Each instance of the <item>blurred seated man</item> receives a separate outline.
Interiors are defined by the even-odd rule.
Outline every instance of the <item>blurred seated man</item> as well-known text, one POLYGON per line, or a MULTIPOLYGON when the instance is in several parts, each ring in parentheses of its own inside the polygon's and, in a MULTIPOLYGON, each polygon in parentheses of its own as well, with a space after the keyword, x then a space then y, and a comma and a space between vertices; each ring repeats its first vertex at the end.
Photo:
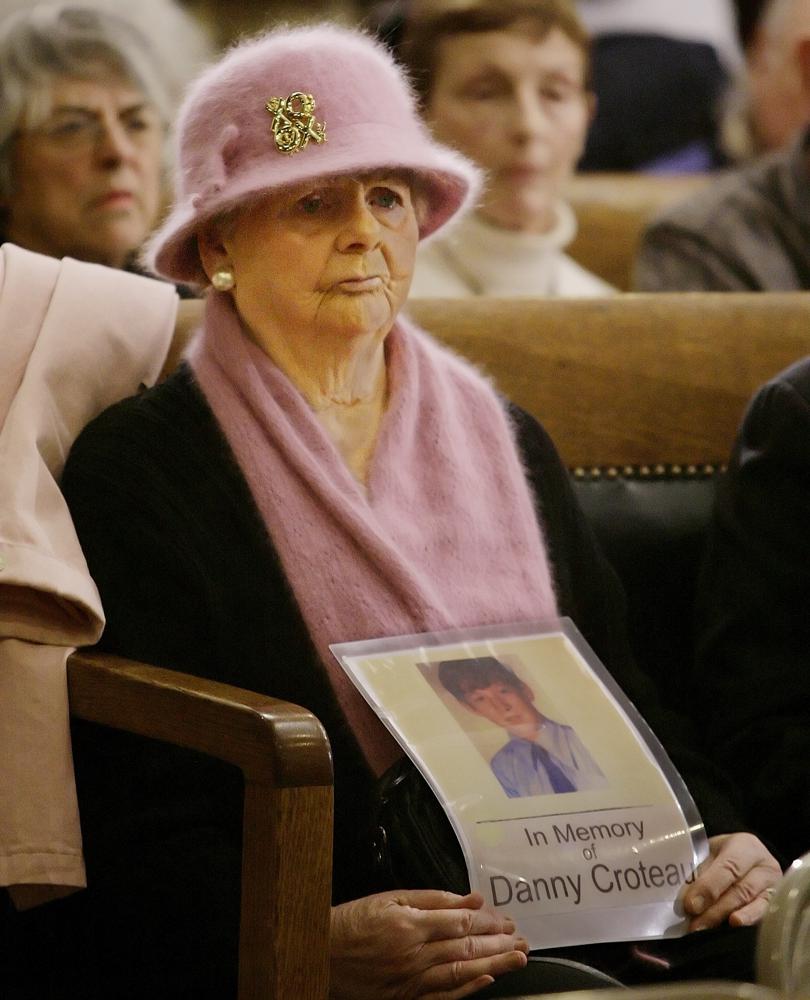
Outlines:
POLYGON ((724 150, 731 160, 738 162, 751 160, 757 155, 783 149, 810 123, 810 108, 806 99, 800 50, 810 35, 810 0, 759 0, 759 14, 750 13, 748 26, 741 20, 741 32, 745 30, 745 64, 728 98, 721 139, 724 150))
POLYGON ((763 836, 788 860, 810 850, 810 356, 780 374, 757 393, 744 418, 728 471, 721 483, 701 583, 699 606, 699 640, 693 704, 705 713, 704 732, 718 760, 733 773, 763 836))
POLYGON ((170 113, 168 92, 160 64, 149 41, 123 17, 99 9, 61 4, 33 6, 0 22, 0 241, 11 241, 24 248, 55 257, 66 256, 119 268, 131 265, 140 246, 156 222, 160 208, 165 127, 170 113))
POLYGON ((641 243, 634 279, 636 288, 645 291, 741 291, 810 289, 810 126, 795 132, 795 124, 810 121, 810 0, 775 0, 764 16, 787 13, 786 3, 807 11, 802 34, 790 33, 791 43, 784 56, 791 64, 773 77, 772 86, 751 105, 758 110, 758 120, 776 128, 778 116, 773 113, 782 103, 781 126, 789 137, 784 148, 725 175, 688 200, 665 211, 647 228, 641 243))

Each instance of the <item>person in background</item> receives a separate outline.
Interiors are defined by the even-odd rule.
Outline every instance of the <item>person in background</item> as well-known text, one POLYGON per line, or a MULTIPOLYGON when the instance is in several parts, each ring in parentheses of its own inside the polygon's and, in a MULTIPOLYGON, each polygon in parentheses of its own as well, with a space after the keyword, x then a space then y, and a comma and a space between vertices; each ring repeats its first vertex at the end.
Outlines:
POLYGON ((139 30, 121 16, 97 8, 46 3, 15 13, 0 24, 0 239, 54 257, 68 256, 117 268, 133 266, 135 255, 156 223, 161 205, 165 133, 172 105, 164 74, 154 48, 139 30))
POLYGON ((764 157, 725 176, 687 200, 662 213, 643 232, 634 271, 634 287, 640 291, 794 291, 810 289, 810 131, 808 127, 782 153, 764 157))
POLYGON ((704 730, 718 759, 737 777, 751 815, 759 816, 762 832, 785 858, 796 858, 810 850, 810 539, 810 358, 804 358, 763 386, 754 397, 742 422, 726 475, 720 480, 699 590, 697 656, 694 680, 695 706, 706 714, 704 730))
POLYGON ((808 77, 810 62, 810 0, 772 0, 765 8, 749 49, 749 116, 756 150, 762 151, 783 150, 810 122, 810 81, 808 77))
POLYGON ((802 51, 810 42, 810 0, 769 0, 761 4, 757 19, 749 26, 745 47, 745 62, 727 99, 721 134, 723 149, 733 162, 746 162, 759 155, 784 149, 810 121, 810 91, 803 77, 805 61, 802 51))
POLYGON ((712 169, 723 163, 718 147, 718 129, 724 93, 742 61, 732 0, 576 0, 577 9, 593 40, 593 86, 597 101, 596 112, 580 167, 584 171, 638 171, 662 173, 698 172, 712 169))
POLYGON ((598 296, 611 294, 614 289, 564 254, 576 231, 575 215, 563 197, 563 189, 581 155, 594 101, 589 89, 589 39, 569 0, 476 0, 433 14, 413 14, 399 53, 417 88, 425 118, 436 138, 462 152, 487 170, 486 188, 478 206, 447 234, 420 247, 411 293, 412 297, 527 296, 598 296))
POLYGON ((789 7, 797 11, 800 4, 808 15, 802 37, 796 37, 774 62, 783 68, 774 77, 774 90, 763 90, 759 116, 764 130, 766 122, 780 122, 788 143, 776 152, 763 156, 718 178, 687 200, 668 208, 646 228, 641 240, 634 275, 635 288, 644 291, 786 291, 810 289, 810 125, 795 131, 796 123, 810 121, 810 0, 775 0, 765 16, 786 15, 789 7))
MULTIPOLYGON (((194 76, 215 58, 216 50, 210 29, 191 9, 193 4, 183 5, 177 0, 140 0, 136 3, 128 3, 124 0, 73 0, 76 5, 95 8, 124 17, 142 33, 153 47, 174 109, 179 105, 184 89, 194 76)), ((30 10, 33 5, 30 0, 0 0, 0 22, 19 11, 30 10)), ((44 3, 52 3, 58 0, 43 0, 44 3)))

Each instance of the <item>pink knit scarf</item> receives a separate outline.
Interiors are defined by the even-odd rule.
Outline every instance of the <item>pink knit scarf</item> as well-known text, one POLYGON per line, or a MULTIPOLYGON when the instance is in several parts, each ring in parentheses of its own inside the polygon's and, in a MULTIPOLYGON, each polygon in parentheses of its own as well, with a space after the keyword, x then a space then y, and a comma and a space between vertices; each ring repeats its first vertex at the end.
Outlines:
POLYGON ((401 752, 329 651, 329 643, 546 618, 556 615, 556 604, 544 542, 506 412, 494 391, 476 370, 400 318, 385 341, 390 395, 364 491, 296 387, 244 333, 228 295, 210 293, 203 331, 190 353, 191 366, 243 472, 342 709, 371 767, 379 775, 401 752))

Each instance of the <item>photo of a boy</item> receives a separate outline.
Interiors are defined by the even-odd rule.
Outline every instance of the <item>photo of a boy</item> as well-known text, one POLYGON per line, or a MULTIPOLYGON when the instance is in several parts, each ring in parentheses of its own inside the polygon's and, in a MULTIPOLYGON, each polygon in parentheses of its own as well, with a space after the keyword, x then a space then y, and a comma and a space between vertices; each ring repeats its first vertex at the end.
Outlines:
POLYGON ((445 660, 438 664, 438 678, 442 686, 470 711, 505 729, 511 738, 490 760, 491 769, 508 797, 512 798, 598 789, 607 785, 605 776, 571 727, 551 720, 536 710, 534 691, 496 657, 485 657, 445 660))

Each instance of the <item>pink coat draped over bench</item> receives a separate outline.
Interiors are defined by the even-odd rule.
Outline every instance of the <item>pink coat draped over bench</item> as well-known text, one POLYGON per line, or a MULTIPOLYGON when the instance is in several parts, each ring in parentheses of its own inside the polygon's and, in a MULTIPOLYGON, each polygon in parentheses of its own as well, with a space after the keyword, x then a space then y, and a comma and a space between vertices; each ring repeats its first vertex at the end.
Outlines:
POLYGON ((107 406, 157 380, 171 343, 178 298, 172 285, 92 264, 44 257, 5 243, 0 249, 0 761, 0 885, 8 886, 16 905, 22 908, 86 885, 71 755, 65 662, 74 648, 97 641, 105 621, 98 593, 89 575, 58 481, 70 446, 83 427, 107 406))

